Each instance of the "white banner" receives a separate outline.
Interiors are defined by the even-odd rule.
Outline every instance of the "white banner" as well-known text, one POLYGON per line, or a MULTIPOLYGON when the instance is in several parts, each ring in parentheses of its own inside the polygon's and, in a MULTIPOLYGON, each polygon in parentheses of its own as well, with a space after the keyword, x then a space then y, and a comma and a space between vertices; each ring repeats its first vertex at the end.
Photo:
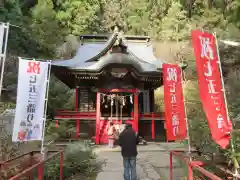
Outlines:
POLYGON ((3 48, 5 47, 3 47, 4 41, 3 43, 5 31, 5 24, 4 23, 0 23, 0 55, 4 56, 3 55, 3 51, 4 52, 3 48))
POLYGON ((42 140, 43 136, 44 113, 46 95, 46 91, 48 76, 48 70, 50 63, 48 62, 44 62, 29 60, 25 60, 20 58, 19 61, 18 85, 17 94, 17 103, 14 124, 13 132, 12 141, 16 142, 17 141, 25 141, 42 140))

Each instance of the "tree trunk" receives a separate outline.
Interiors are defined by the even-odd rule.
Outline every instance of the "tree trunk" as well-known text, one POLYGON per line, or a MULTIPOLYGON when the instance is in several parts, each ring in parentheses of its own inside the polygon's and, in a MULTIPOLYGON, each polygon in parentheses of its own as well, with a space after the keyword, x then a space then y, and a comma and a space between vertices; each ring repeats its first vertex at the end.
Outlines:
POLYGON ((187 0, 186 4, 187 8, 188 16, 187 14, 188 18, 190 18, 192 17, 192 13, 193 5, 195 2, 195 0, 187 0))
POLYGON ((208 0, 208 8, 211 9, 212 9, 213 5, 213 0, 208 0))

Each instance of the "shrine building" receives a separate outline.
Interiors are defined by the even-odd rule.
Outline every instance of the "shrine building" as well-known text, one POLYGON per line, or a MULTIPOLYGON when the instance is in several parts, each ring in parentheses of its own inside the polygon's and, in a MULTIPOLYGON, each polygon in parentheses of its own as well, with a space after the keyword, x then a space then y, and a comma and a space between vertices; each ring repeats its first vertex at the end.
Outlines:
POLYGON ((76 136, 79 137, 83 133, 87 134, 91 138, 98 144, 102 144, 107 142, 107 131, 110 120, 116 125, 127 123, 131 123, 135 131, 136 131, 147 140, 152 140, 165 141, 164 116, 163 112, 155 112, 154 101, 154 90, 158 88, 162 85, 162 66, 163 62, 155 57, 153 53, 153 49, 151 45, 150 38, 146 36, 129 36, 117 31, 109 35, 86 35, 80 36, 81 40, 81 44, 77 51, 73 59, 52 61, 52 73, 60 80, 70 88, 75 90, 75 110, 57 110, 55 117, 56 121, 67 120, 72 120, 76 121, 76 136))

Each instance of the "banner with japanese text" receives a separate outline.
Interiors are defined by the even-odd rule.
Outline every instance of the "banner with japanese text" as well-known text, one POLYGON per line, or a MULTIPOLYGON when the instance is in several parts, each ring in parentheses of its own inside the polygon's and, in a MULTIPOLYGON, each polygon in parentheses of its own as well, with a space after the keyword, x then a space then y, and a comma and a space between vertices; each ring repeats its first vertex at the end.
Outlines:
POLYGON ((49 62, 44 62, 29 60, 21 59, 20 57, 19 62, 18 82, 17 93, 17 100, 16 111, 15 115, 13 132, 12 141, 16 142, 17 141, 25 141, 42 140, 43 135, 44 113, 46 93, 47 82, 48 78, 49 62))
POLYGON ((204 111, 206 115, 213 140, 223 148, 226 148, 229 144, 230 137, 230 133, 232 129, 232 124, 227 115, 226 106, 224 97, 220 71, 219 66, 220 62, 218 56, 216 44, 216 40, 214 35, 207 32, 203 32, 199 30, 193 30, 192 33, 192 44, 194 49, 194 53, 196 58, 196 66, 198 77, 199 86, 200 92, 200 96, 203 106, 204 111))
POLYGON ((177 65, 167 64, 163 64, 163 72, 164 94, 164 98, 165 116, 167 139, 168 141, 175 140, 181 140, 186 139, 187 136, 186 119, 183 94, 182 85, 182 77, 181 68, 177 65))

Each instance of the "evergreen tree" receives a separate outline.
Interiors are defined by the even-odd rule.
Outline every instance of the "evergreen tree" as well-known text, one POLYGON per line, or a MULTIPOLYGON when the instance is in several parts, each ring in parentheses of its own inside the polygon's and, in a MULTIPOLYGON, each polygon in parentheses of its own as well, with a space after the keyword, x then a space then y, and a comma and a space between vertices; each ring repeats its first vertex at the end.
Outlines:
POLYGON ((45 50, 46 55, 47 54, 54 54, 57 46, 63 39, 64 32, 62 31, 56 18, 56 13, 53 8, 53 4, 52 1, 48 0, 41 0, 43 1, 39 1, 37 5, 32 9, 31 25, 30 25, 32 37, 33 38, 38 41, 39 44, 41 49, 45 50))
POLYGON ((130 3, 130 1, 126 0, 102 0, 102 5, 101 3, 102 9, 101 13, 102 13, 101 17, 101 21, 103 26, 104 31, 108 32, 112 31, 112 28, 117 25, 121 27, 125 33, 126 32, 128 31, 128 25, 126 20, 128 15, 127 12, 128 7, 128 3, 130 3))
POLYGON ((98 0, 84 0, 78 1, 80 0, 58 0, 57 3, 58 7, 56 11, 57 13, 57 19, 61 25, 63 27, 67 29, 67 33, 77 35, 87 33, 92 33, 99 32, 101 29, 99 25, 100 23, 100 1, 98 0))
POLYGON ((168 10, 167 14, 166 15, 162 20, 161 29, 161 33, 159 38, 164 40, 173 41, 179 41, 184 40, 189 36, 190 28, 188 20, 186 15, 186 11, 184 10, 183 9, 181 4, 177 2, 172 2, 171 6, 168 10))

